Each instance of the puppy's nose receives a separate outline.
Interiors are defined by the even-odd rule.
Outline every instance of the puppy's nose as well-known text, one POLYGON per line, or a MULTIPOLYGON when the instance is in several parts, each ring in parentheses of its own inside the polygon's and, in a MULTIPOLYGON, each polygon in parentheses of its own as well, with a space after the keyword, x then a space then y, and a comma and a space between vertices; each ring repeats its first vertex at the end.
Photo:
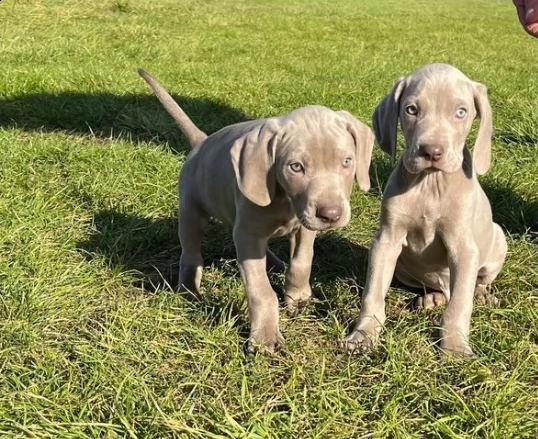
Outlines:
POLYGON ((316 209, 316 217, 320 219, 325 222, 335 222, 339 220, 342 214, 342 208, 338 206, 323 206, 316 209))
POLYGON ((421 145, 419 148, 420 155, 426 159, 430 161, 436 162, 440 160, 442 158, 443 154, 443 150, 441 147, 434 145, 421 145))

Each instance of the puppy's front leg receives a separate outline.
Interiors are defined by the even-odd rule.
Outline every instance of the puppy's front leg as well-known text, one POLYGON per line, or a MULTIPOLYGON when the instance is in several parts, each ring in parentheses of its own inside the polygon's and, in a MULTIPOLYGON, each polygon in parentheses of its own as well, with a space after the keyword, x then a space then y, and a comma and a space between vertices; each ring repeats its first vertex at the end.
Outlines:
POLYGON ((342 342, 342 346, 352 351, 358 350, 362 351, 371 348, 375 343, 386 319, 385 310, 385 297, 389 288, 395 269, 397 260, 401 252, 405 235, 403 231, 397 233, 382 227, 375 236, 370 249, 368 263, 368 269, 365 287, 362 296, 361 309, 358 320, 352 333, 342 342))
POLYGON ((479 253, 472 236, 462 236, 462 230, 466 229, 462 227, 448 237, 443 239, 447 251, 450 270, 450 283, 451 297, 442 316, 441 327, 441 348, 446 352, 456 356, 475 357, 470 347, 468 339, 470 330, 471 316, 473 308, 473 297, 477 277, 479 261, 479 253))
POLYGON ((308 303, 312 294, 310 284, 310 277, 314 250, 313 249, 316 232, 306 229, 302 225, 295 234, 290 236, 290 266, 286 273, 285 290, 285 301, 287 309, 290 314, 294 314, 308 303))
POLYGON ((266 255, 268 241, 267 237, 261 237, 251 233, 243 226, 235 225, 233 234, 241 275, 248 303, 249 316, 251 325, 250 335, 247 345, 247 350, 252 353, 261 348, 274 351, 284 342, 279 329, 279 309, 277 297, 270 284, 266 270, 266 255))

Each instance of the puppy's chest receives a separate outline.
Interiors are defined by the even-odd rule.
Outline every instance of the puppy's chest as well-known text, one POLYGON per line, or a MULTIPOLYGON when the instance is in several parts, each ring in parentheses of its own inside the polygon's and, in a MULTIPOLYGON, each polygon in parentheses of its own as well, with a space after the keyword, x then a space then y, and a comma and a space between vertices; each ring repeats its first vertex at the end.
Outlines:
POLYGON ((457 202, 458 195, 448 182, 443 181, 444 174, 433 174, 403 193, 395 201, 392 211, 394 220, 406 229, 407 235, 404 244, 404 252, 415 257, 419 257, 427 264, 431 258, 434 261, 446 253, 445 245, 441 237, 443 232, 449 224, 451 218, 458 216, 462 206, 457 202), (400 212, 400 217, 395 212, 400 212))
POLYGON ((416 206, 414 212, 406 218, 406 222, 407 236, 404 245, 408 250, 416 254, 421 254, 427 251, 428 249, 437 251, 445 248, 439 235, 439 230, 441 223, 441 211, 440 206, 416 206))
POLYGON ((414 227, 409 230, 407 236, 404 246, 414 253, 419 254, 423 253, 425 250, 435 244, 440 245, 441 243, 436 228, 429 226, 424 227, 414 227))

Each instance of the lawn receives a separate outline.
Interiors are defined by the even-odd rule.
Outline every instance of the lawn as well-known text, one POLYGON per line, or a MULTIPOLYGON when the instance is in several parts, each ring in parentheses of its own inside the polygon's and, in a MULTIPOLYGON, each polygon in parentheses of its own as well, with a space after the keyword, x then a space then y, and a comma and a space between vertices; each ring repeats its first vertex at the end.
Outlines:
MULTIPOLYGON (((503 438, 536 438, 538 433, 538 247, 528 230, 538 213, 538 42, 522 32, 511 1, 489 0, 340 1, 302 0, 101 0, 3 0, 0 9, 0 438, 503 438), (281 325, 287 344, 279 354, 247 356, 243 351, 249 324, 230 231, 216 223, 211 226, 204 243, 203 301, 192 304, 174 292, 180 251, 177 235, 177 174, 188 152, 187 143, 135 70, 142 66, 157 76, 204 131, 211 133, 229 123, 282 114, 309 103, 347 110, 369 125, 374 107, 398 78, 427 62, 451 62, 475 80, 487 84, 494 113, 494 165, 480 180, 492 203, 495 221, 503 227, 510 247, 507 261, 492 289, 500 304, 474 307, 471 341, 479 359, 464 361, 441 357, 435 344, 440 311, 418 314, 405 309, 412 295, 400 289, 389 293, 387 327, 377 348, 366 355, 351 356, 336 347, 358 314, 369 243, 376 228, 382 189, 393 165, 376 146, 371 172, 373 186, 369 194, 353 191, 353 220, 347 228, 318 236, 312 281, 317 295, 305 313, 291 319, 281 309, 281 325)), ((286 257, 286 241, 278 240, 273 249, 286 257)), ((277 291, 282 289, 283 278, 273 277, 277 291)))

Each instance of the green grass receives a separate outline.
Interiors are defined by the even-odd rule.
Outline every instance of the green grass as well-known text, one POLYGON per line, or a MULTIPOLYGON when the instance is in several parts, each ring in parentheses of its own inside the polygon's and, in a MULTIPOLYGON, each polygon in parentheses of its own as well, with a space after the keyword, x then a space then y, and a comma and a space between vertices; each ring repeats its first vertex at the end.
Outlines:
MULTIPOLYGON (((105 0, 98 2, 75 0, 3 0, 0 9, 0 438, 61 438, 536 438, 538 429, 538 247, 527 232, 538 212, 538 42, 523 34, 510 1, 462 0, 431 1, 211 0, 105 0), (348 110, 368 124, 374 107, 400 75, 433 61, 450 62, 488 87, 495 117, 494 166, 481 180, 510 244, 507 263, 492 288, 502 304, 474 309, 471 340, 479 358, 471 363, 442 358, 435 346, 439 311, 420 316, 404 309, 410 294, 394 290, 388 300, 388 322, 379 347, 366 356, 350 356, 335 347, 358 313, 368 245, 376 227, 380 195, 392 166, 377 148, 372 168, 373 189, 367 195, 354 191, 352 223, 346 229, 318 237, 313 282, 318 295, 304 315, 291 319, 280 313, 287 344, 280 355, 248 357, 242 351, 248 329, 245 303, 229 231, 215 223, 205 239, 204 300, 193 305, 174 293, 180 249, 176 232, 176 179, 188 146, 135 69, 148 68, 172 91, 195 121, 207 132, 247 118, 279 115, 308 103, 348 110)), ((279 241, 275 249, 285 255, 286 244, 279 241)))

